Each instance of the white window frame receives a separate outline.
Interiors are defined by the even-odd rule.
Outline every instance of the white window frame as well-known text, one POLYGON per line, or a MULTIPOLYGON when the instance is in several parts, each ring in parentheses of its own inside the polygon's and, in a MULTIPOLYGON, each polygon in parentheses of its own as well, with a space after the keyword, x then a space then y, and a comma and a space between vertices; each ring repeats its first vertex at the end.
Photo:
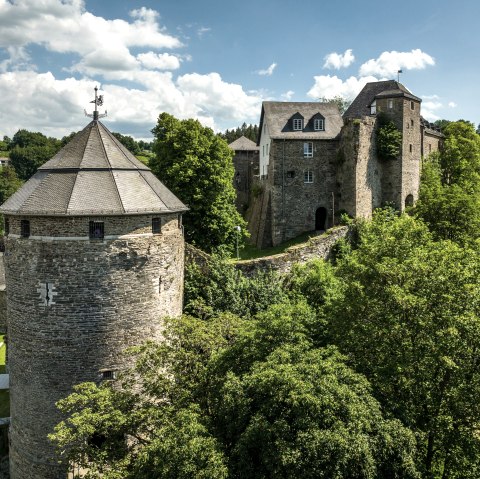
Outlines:
POLYGON ((388 99, 387 101, 387 105, 388 109, 393 109, 393 99, 388 99))
POLYGON ((371 115, 375 115, 377 111, 376 102, 376 100, 375 100, 371 103, 370 108, 370 113, 371 115))
POLYGON ((295 118, 292 120, 293 130, 295 131, 299 131, 303 130, 303 119, 301 118, 295 118))
POLYGON ((313 142, 304 142, 303 145, 304 156, 305 158, 309 158, 313 157, 313 142))
POLYGON ((325 123, 324 119, 323 119, 318 118, 314 119, 314 130, 317 131, 324 131, 325 129, 325 123))
POLYGON ((313 171, 309 170, 305 170, 304 173, 304 183, 307 184, 312 184, 314 180, 313 179, 313 171))

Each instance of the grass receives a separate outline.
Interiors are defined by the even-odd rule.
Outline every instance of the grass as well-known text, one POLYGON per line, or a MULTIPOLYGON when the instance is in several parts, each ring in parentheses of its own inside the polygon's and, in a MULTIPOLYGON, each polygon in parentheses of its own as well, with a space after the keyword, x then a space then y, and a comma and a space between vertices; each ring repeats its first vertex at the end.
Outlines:
MULTIPOLYGON (((6 417, 10 417, 10 412, 9 391, 7 390, 0 390, 0 418, 6 417)), ((5 373, 6 348, 4 343, 0 348, 0 373, 5 373)), ((0 343, 3 343, 4 339, 4 335, 0 335, 0 343)))
POLYGON ((283 243, 277 246, 264 249, 259 249, 252 245, 247 244, 240 252, 240 260, 247 260, 259 258, 279 254, 285 252, 285 250, 292 246, 293 246, 307 242, 309 239, 318 235, 315 231, 305 233, 297 237, 283 243))

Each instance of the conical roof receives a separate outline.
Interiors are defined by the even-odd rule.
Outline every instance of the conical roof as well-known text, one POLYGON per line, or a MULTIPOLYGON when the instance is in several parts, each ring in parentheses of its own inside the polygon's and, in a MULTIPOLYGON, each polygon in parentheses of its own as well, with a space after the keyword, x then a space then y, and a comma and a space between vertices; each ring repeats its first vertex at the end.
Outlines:
POLYGON ((121 144, 101 122, 94 120, 79 133, 51 159, 41 166, 33 176, 13 195, 0 207, 0 212, 4 214, 22 215, 63 216, 153 214, 187 211, 187 207, 157 179, 148 167, 138 160, 121 144))

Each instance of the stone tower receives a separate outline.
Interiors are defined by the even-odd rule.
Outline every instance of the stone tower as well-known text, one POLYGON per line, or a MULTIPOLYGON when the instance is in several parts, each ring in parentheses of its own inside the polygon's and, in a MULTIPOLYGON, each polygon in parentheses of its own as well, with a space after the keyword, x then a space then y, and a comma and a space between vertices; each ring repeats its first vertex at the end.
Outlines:
POLYGON ((162 316, 180 315, 182 307, 184 247, 181 216, 188 209, 150 171, 116 140, 95 114, 94 120, 57 154, 40 168, 32 178, 0 208, 5 217, 5 260, 7 291, 11 416, 10 439, 11 479, 54 479, 66 477, 66 466, 59 466, 47 437, 61 418, 54 403, 69 394, 73 385, 85 381, 111 380, 129 361, 123 350, 149 339, 162 339, 162 316))

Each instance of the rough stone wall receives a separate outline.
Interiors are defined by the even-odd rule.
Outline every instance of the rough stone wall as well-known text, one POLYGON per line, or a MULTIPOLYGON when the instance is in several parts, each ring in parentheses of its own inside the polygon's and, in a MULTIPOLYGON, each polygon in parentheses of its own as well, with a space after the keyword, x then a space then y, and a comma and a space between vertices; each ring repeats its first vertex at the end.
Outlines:
POLYGON ((288 248, 285 253, 251 260, 240 261, 236 263, 236 267, 241 270, 244 274, 250 276, 260 271, 272 270, 282 274, 289 272, 295 264, 299 264, 307 262, 314 259, 329 259, 333 245, 341 238, 347 237, 349 230, 347 226, 342 227, 336 227, 317 237, 311 238, 307 243, 288 248))
POLYGON ((430 154, 440 150, 443 138, 438 132, 431 132, 422 128, 422 156, 426 157, 430 154))
POLYGON ((338 158, 337 180, 340 192, 339 197, 339 209, 345 211, 352 216, 359 217, 371 217, 373 209, 381 205, 382 195, 381 186, 380 167, 376 154, 375 139, 376 117, 364 117, 360 119, 348 119, 342 130, 342 136, 340 152, 338 158))
POLYGON ((277 245, 302 233, 315 230, 315 218, 316 210, 321 207, 326 208, 329 213, 327 220, 328 225, 332 224, 331 214, 332 192, 336 191, 335 165, 338 146, 338 142, 333 140, 313 140, 313 157, 304 157, 304 140, 273 140, 271 146, 268 186, 271 198, 271 244, 277 245), (311 171, 313 175, 313 183, 305 183, 304 178, 305 171, 311 171))
POLYGON ((403 103, 403 129, 402 162, 401 166, 402 182, 400 192, 401 196, 398 200, 398 206, 401 211, 405 209, 407 198, 410 194, 414 202, 418 199, 419 186, 420 182, 420 172, 422 143, 420 121, 420 102, 411 100, 406 99, 403 103))
POLYGON ((233 160, 235 170, 233 182, 237 194, 236 201, 236 206, 238 211, 242 214, 244 214, 248 205, 251 192, 251 186, 253 181, 254 171, 258 175, 259 152, 251 150, 236 150, 233 160))
POLYGON ((53 449, 46 437, 61 418, 54 403, 69 394, 73 385, 83 381, 101 381, 101 370, 120 370, 131 362, 123 350, 148 339, 162 339, 162 316, 180 315, 182 309, 184 244, 176 215, 166 216, 161 234, 151 235, 151 216, 105 217, 105 232, 131 236, 108 240, 62 239, 69 231, 72 237, 88 234, 88 218, 67 218, 64 225, 60 218, 30 217, 33 237, 16 239, 18 218, 10 217, 11 233, 6 240, 5 266, 8 295, 8 317, 11 423, 10 435, 11 441, 10 458, 12 479, 36 478, 41 479, 65 477, 65 468, 57 465, 53 449), (55 232, 57 239, 50 237, 55 232))

